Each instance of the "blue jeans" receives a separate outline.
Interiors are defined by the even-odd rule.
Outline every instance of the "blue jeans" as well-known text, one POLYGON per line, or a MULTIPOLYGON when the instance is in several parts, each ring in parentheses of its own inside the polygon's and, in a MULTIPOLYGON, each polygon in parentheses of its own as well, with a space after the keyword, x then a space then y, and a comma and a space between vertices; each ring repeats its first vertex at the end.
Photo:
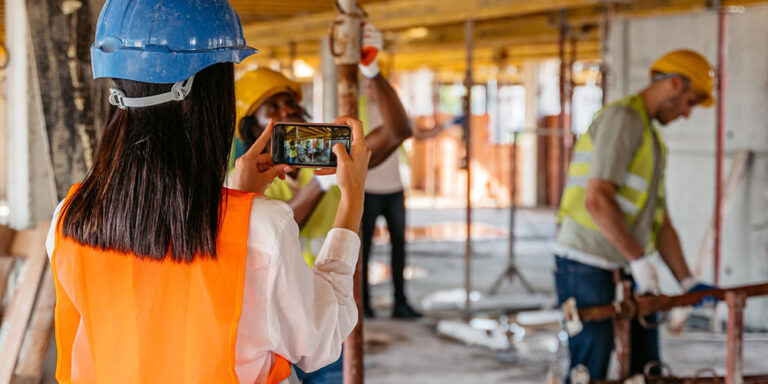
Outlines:
POLYGON ((343 384, 343 354, 337 361, 318 370, 313 372, 307 373, 302 370, 295 365, 292 367, 303 384, 343 384))
MULTIPOLYGON (((615 284, 613 278, 613 271, 598 268, 556 256, 556 265, 555 280, 559 305, 569 298, 574 297, 578 308, 611 304, 615 298, 615 284)), ((614 346, 614 334, 611 320, 584 322, 582 332, 569 338, 570 366, 569 370, 579 365, 584 365, 589 371, 591 380, 605 380, 612 350, 614 346)), ((630 370, 632 375, 642 372, 645 365, 649 362, 660 361, 658 330, 654 328, 649 329, 642 327, 635 318, 631 325, 631 347, 630 370)), ((648 321, 653 324, 655 315, 651 315, 648 321)), ((570 379, 566 377, 566 384, 570 383, 570 379)))

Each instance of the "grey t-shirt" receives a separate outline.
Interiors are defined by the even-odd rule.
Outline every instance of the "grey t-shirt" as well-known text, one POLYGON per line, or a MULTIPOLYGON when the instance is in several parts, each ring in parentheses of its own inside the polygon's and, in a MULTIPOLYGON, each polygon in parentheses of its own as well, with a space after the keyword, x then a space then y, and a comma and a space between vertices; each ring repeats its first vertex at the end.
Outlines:
MULTIPOLYGON (((587 132, 594 144, 589 177, 611 181, 619 186, 623 184, 630 164, 636 152, 642 145, 645 127, 642 116, 632 108, 625 106, 614 106, 606 109, 594 120, 587 132)), ((566 215, 561 225, 557 241, 561 245, 577 251, 598 257, 619 265, 627 265, 627 261, 601 233, 582 226, 566 215)), ((640 212, 635 222, 630 227, 630 231, 637 241, 645 247, 650 240, 654 221, 654 214, 657 204, 665 204, 658 197, 658 187, 664 171, 665 161, 662 157, 658 138, 654 135, 654 170, 647 202, 640 212)))

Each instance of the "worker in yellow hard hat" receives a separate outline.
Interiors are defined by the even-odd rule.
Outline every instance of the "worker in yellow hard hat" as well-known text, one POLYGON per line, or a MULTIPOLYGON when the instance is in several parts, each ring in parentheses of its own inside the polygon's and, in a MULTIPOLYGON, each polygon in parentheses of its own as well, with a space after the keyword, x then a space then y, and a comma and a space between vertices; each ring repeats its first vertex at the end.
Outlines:
MULTIPOLYGON (((580 137, 575 146, 566 184, 559 209, 558 219, 560 226, 555 253, 557 267, 555 277, 559 303, 574 297, 579 308, 613 303, 615 296, 614 269, 629 269, 638 294, 656 294, 660 292, 659 279, 650 258, 657 252, 686 292, 713 288, 694 279, 685 261, 679 238, 666 209, 664 170, 666 162, 666 148, 655 123, 666 125, 681 117, 688 117, 695 106, 710 107, 713 103, 714 71, 706 59, 694 51, 677 50, 668 53, 656 61, 650 69, 650 84, 638 93, 611 103, 597 113, 587 133, 580 137)), ((611 320, 585 323, 580 331, 571 329, 569 344, 571 367, 583 365, 588 369, 592 380, 604 379, 613 347, 613 332, 611 320)), ((631 374, 642 373, 645 363, 659 360, 658 330, 644 328, 635 320, 632 325, 631 374)))
MULTIPOLYGON (((271 119, 277 122, 305 122, 311 117, 301 105, 302 93, 300 84, 290 80, 278 72, 263 67, 243 75, 236 82, 237 114, 236 135, 241 147, 233 149, 235 158, 254 143, 271 119)), ((332 227, 336 210, 341 200, 334 176, 316 176, 309 168, 298 168, 285 176, 285 180, 277 180, 264 192, 267 197, 287 201, 293 209, 294 218, 301 229, 302 250, 306 261, 311 267, 315 262, 322 244, 332 227)), ((364 54, 359 69, 369 82, 378 100, 378 104, 382 117, 382 125, 367 128, 366 142, 372 151, 369 167, 375 167, 388 158, 404 141, 412 135, 411 124, 404 108, 391 85, 381 74, 375 57, 381 49, 381 33, 367 25, 362 45, 364 54), (379 42, 377 49, 371 49, 371 40, 379 42)), ((299 378, 305 383, 342 383, 341 360, 316 372, 306 373, 298 370, 299 378)), ((396 303, 393 313, 415 313, 402 296, 402 301, 396 303)), ((369 313, 368 301, 364 299, 364 305, 369 313)))
POLYGON ((236 80, 236 137, 238 141, 233 159, 238 158, 245 150, 253 144, 258 136, 253 135, 258 131, 251 127, 259 126, 256 116, 256 110, 269 99, 270 107, 286 106, 294 121, 303 121, 308 117, 308 113, 299 105, 302 99, 302 90, 300 84, 290 80, 280 73, 267 68, 259 68, 244 74, 236 80))

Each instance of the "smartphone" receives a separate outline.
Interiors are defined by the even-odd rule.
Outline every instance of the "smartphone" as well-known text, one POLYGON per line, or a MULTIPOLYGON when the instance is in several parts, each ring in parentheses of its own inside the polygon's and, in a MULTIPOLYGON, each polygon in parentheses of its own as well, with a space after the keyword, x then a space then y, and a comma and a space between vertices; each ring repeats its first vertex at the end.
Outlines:
POLYGON ((343 144, 349 153, 351 138, 351 127, 343 125, 303 123, 276 123, 273 129, 271 151, 272 161, 277 164, 286 164, 299 167, 330 168, 336 167, 336 157, 330 148, 339 143, 343 144))

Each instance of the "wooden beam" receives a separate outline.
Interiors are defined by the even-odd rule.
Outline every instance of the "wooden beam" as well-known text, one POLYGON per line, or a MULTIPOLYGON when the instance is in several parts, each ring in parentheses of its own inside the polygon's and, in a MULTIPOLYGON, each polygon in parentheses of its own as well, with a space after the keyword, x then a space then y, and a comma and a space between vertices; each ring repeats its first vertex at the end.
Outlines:
MULTIPOLYGON (((614 16, 618 18, 638 18, 664 16, 707 11, 712 9, 712 0, 645 0, 640 2, 622 3, 616 3, 614 16)), ((600 22, 604 16, 595 8, 579 8, 568 11, 568 23, 571 25, 579 25, 600 22)), ((749 7, 768 4, 768 0, 723 0, 723 6, 728 7, 749 7)))
MULTIPOLYGON (((0 256, 0 302, 5 296, 6 290, 8 286, 7 283, 15 264, 15 258, 6 256, 0 256)), ((0 320, 2 320, 4 313, 3 309, 0 305, 0 320)))
MULTIPOLYGON (((476 28, 476 46, 504 46, 512 44, 533 43, 544 40, 557 41, 558 25, 550 14, 542 14, 499 20, 487 20, 483 22, 478 22, 476 28)), ((424 46, 432 47, 445 44, 462 44, 463 32, 459 23, 450 25, 431 27, 425 31, 426 35, 420 38, 414 38, 408 31, 392 32, 387 34, 392 38, 387 41, 389 51, 398 52, 409 49, 422 50, 424 46)), ((570 35, 580 39, 597 37, 598 22, 591 22, 586 25, 573 25, 569 23, 570 35)))
MULTIPOLYGON (((528 60, 536 60, 557 57, 558 24, 551 14, 539 14, 501 20, 485 20, 476 24, 476 66, 481 69, 496 67, 499 59, 511 64, 516 64, 528 60)), ((463 24, 450 24, 430 27, 424 38, 412 38, 407 31, 389 31, 386 35, 387 51, 394 54, 394 70, 407 70, 428 67, 442 71, 464 71, 464 61, 463 24)), ((597 21, 584 19, 571 21, 570 13, 566 16, 572 31, 579 39, 578 57, 583 60, 599 60, 597 21)), ((261 54, 253 56, 246 64, 269 65, 269 61, 277 59, 284 63, 290 54, 289 45, 266 48, 261 54)), ((319 68, 319 47, 317 41, 298 42, 295 46, 296 57, 301 58, 314 68, 319 68)), ((572 9, 572 13, 577 16, 597 12, 600 8, 594 5, 592 7, 572 9)), ((477 78, 489 78, 494 76, 481 75, 477 78)))
POLYGON ((63 198, 72 184, 81 181, 85 176, 92 162, 96 146, 97 130, 100 121, 99 116, 107 99, 100 96, 92 76, 89 51, 94 31, 90 2, 78 2, 79 7, 62 8, 57 0, 27 2, 27 11, 34 59, 31 70, 36 70, 39 83, 31 86, 39 86, 50 154, 52 164, 58 199, 63 198))
MULTIPOLYGON (((546 44, 533 44, 510 47, 501 51, 490 48, 477 48, 474 53, 474 61, 477 65, 490 66, 497 66, 497 57, 501 54, 505 56, 505 62, 513 64, 528 60, 551 58, 557 57, 557 43, 548 43, 546 44)), ((394 69, 414 69, 422 67, 463 69, 465 53, 459 50, 445 50, 402 53, 394 56, 394 69)), ((582 41, 577 48, 577 56, 583 60, 599 60, 599 41, 595 40, 582 41)))
MULTIPOLYGON (((431 26, 462 22, 467 19, 482 20, 505 18, 571 8, 594 6, 595 0, 493 0, 485 1, 447 0, 396 0, 392 1, 372 3, 366 7, 369 21, 382 30, 395 30, 418 26, 431 26)), ((328 27, 336 16, 335 12, 324 12, 282 20, 252 24, 244 27, 244 33, 247 41, 257 48, 268 46, 285 45, 292 41, 316 41, 328 33, 328 27)))
MULTIPOLYGON (((531 44, 512 47, 501 51, 497 49, 485 48, 476 48, 473 61, 475 69, 473 77, 481 81, 493 78, 503 78, 504 74, 497 76, 488 73, 498 68, 498 55, 506 55, 504 62, 509 65, 519 65, 526 61, 531 61, 551 59, 557 57, 556 43, 547 43, 545 44, 531 44)), ((427 68, 441 72, 448 79, 459 81, 463 80, 465 54, 459 50, 448 49, 434 51, 412 52, 397 54, 387 61, 392 61, 392 69, 396 71, 403 71, 427 68)), ((594 40, 580 42, 576 52, 580 61, 591 61, 596 62, 600 60, 599 42, 594 40)), ((320 68, 320 60, 315 57, 301 57, 308 65, 314 68, 320 68)), ((267 58, 260 60, 254 60, 249 63, 251 65, 268 66, 271 59, 267 58)), ((581 78, 576 82, 581 84, 586 81, 581 78)))
MULTIPOLYGON (((470 17, 477 20, 477 47, 485 46, 490 39, 501 43, 511 35, 522 38, 529 35, 537 35, 546 30, 556 26, 551 12, 567 8, 566 17, 568 25, 577 31, 586 26, 597 25, 603 21, 602 8, 597 1, 545 1, 499 0, 490 5, 467 1, 449 0, 429 0, 425 1, 397 0, 391 2, 373 3, 367 6, 370 21, 382 30, 394 31, 412 27, 429 27, 429 36, 421 40, 407 39, 405 33, 396 33, 392 43, 395 51, 402 45, 439 43, 460 41, 463 35, 461 21, 470 17)), ((256 23, 243 27, 249 43, 259 48, 281 49, 293 41, 300 42, 309 41, 314 42, 327 33, 327 26, 334 16, 331 12, 304 15, 278 21, 256 23)), ((645 17, 702 11, 708 9, 710 1, 706 0, 648 0, 642 2, 616 5, 616 17, 645 17)), ((725 6, 749 6, 768 4, 768 0, 725 0, 725 6)), ((299 46, 297 53, 301 55, 302 50, 299 46)))
POLYGON ((13 243, 24 241, 24 244, 12 245, 10 249, 25 249, 24 253, 26 266, 23 273, 18 279, 19 283, 11 300, 2 322, 2 330, 5 336, 0 345, 0 383, 6 384, 10 381, 27 328, 43 273, 48 262, 45 247, 45 241, 49 223, 43 223, 33 230, 18 232, 31 234, 27 236, 15 236, 13 243))
MULTIPOLYGON (((499 60, 518 63, 527 60, 545 59, 557 56, 557 51, 550 48, 544 48, 548 44, 553 47, 558 41, 558 25, 550 14, 539 14, 501 20, 487 20, 477 23, 475 45, 478 50, 478 54, 475 60, 478 67, 494 67, 499 60)), ((415 38, 406 31, 388 31, 385 35, 385 44, 388 52, 395 55, 395 70, 422 68, 425 62, 432 67, 450 70, 463 71, 464 33, 462 24, 450 24, 430 27, 425 37, 415 38), (452 50, 454 54, 444 54, 452 50)), ((579 58, 586 60, 596 60, 600 57, 593 51, 589 41, 597 41, 599 37, 597 23, 592 21, 583 21, 570 24, 572 35, 577 37, 580 42, 587 41, 586 46, 580 47, 579 58)), ((289 59, 292 44, 265 48, 261 54, 250 57, 240 67, 247 68, 253 65, 261 66, 268 65, 274 60, 278 60, 285 65, 289 59)), ((302 59, 314 68, 319 69, 319 45, 317 41, 295 43, 295 56, 302 59)), ((578 12, 585 10, 580 8, 573 11, 578 12)))
MULTIPOLYGON (((503 51, 512 50, 516 47, 531 47, 557 43, 557 38, 556 34, 550 33, 535 36, 524 36, 520 37, 514 36, 497 38, 492 40, 487 40, 480 42, 475 46, 478 48, 492 48, 491 50, 503 51)), ((408 53, 412 53, 453 50, 459 51, 460 44, 456 42, 443 42, 441 43, 416 43, 402 46, 397 49, 393 49, 391 52, 396 55, 408 53)), ((596 40, 597 34, 591 34, 585 39, 590 40, 596 40)))
MULTIPOLYGON (((426 45, 417 49, 409 47, 393 53, 392 58, 395 70, 408 70, 429 67, 434 69, 464 71, 465 51, 462 44, 445 43, 440 45, 426 45)), ((505 63, 512 64, 518 64, 528 60, 539 60, 557 57, 557 36, 541 37, 541 42, 527 44, 520 41, 510 40, 510 44, 503 47, 485 46, 475 47, 474 62, 478 68, 489 67, 498 67, 498 58, 503 58, 505 63)), ((598 61, 600 57, 599 53, 600 45, 597 35, 585 40, 580 40, 577 49, 577 54, 580 61, 598 61)), ((309 65, 316 69, 320 67, 319 57, 311 52, 305 52, 297 55, 309 65)), ((255 55, 244 64, 244 66, 256 65, 267 66, 274 57, 268 57, 255 55)), ((280 51, 275 53, 278 59, 284 60, 286 52, 280 51)))
POLYGON ((41 284, 33 312, 19 356, 13 379, 13 384, 30 383, 40 383, 42 378, 45 356, 52 338, 54 327, 55 291, 52 267, 47 267, 41 284))

